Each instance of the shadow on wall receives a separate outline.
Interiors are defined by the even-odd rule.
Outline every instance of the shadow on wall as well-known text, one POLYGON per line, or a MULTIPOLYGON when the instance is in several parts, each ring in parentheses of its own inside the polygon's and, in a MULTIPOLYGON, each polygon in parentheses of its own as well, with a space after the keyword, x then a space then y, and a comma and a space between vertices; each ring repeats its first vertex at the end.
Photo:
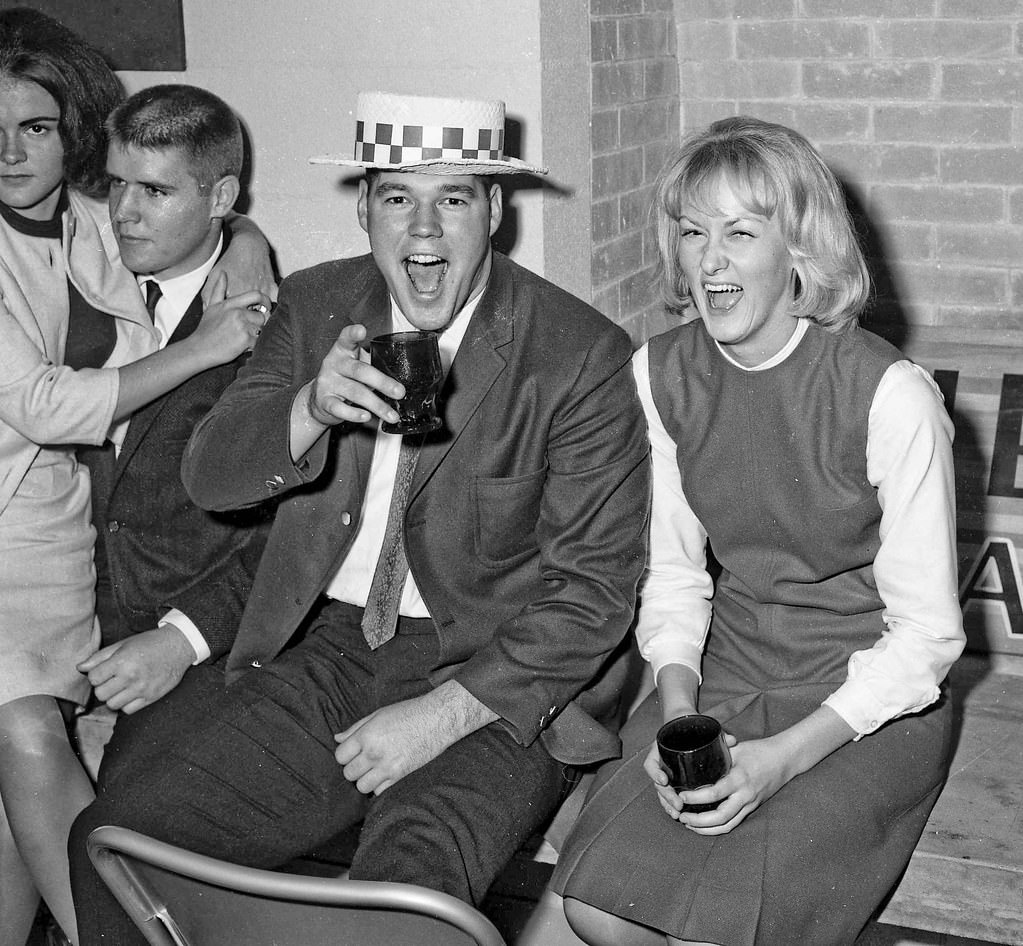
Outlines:
MULTIPOLYGON (((538 190, 553 190, 561 196, 571 196, 575 191, 552 180, 552 174, 541 177, 523 174, 502 175, 500 181, 503 193, 503 209, 502 222, 492 241, 495 250, 509 256, 513 255, 520 238, 520 222, 515 197, 517 193, 538 190)), ((504 150, 505 155, 519 157, 525 153, 523 142, 525 132, 521 121, 506 115, 504 150)))
MULTIPOLYGON (((890 257, 881 229, 870 218, 851 186, 843 181, 846 200, 865 254, 873 285, 871 301, 861 320, 864 327, 890 341, 909 358, 930 372, 941 392, 955 429, 953 448, 960 574, 968 568, 974 547, 985 542, 985 529, 976 524, 986 522, 987 499, 985 484, 990 468, 976 406, 957 403, 957 389, 962 371, 975 388, 978 369, 960 349, 954 351, 946 344, 928 337, 928 329, 912 326, 906 318, 896 280, 888 264, 890 257)), ((977 649, 975 641, 971 641, 972 648, 977 649)))
MULTIPOLYGON (((254 150, 251 134, 245 120, 238 116, 243 140, 243 160, 241 172, 239 176, 240 190, 233 209, 240 214, 251 215, 252 196, 251 185, 253 177, 254 150)), ((270 244, 269 251, 271 264, 276 280, 280 283, 281 275, 276 249, 270 244)))
POLYGON ((901 347, 908 342, 909 327, 902 306, 898 287, 887 262, 889 255, 882 232, 868 214, 853 186, 848 181, 840 180, 845 199, 870 272, 872 287, 870 300, 861 320, 863 326, 881 335, 897 347, 901 347))

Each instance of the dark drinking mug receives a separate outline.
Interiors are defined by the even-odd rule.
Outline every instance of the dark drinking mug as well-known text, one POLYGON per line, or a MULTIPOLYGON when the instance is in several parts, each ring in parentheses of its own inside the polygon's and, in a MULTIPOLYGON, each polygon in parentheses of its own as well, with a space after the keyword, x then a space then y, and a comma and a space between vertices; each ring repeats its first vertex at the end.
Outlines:
POLYGON ((436 398, 443 381, 443 369, 440 357, 437 333, 413 331, 388 334, 375 337, 370 341, 371 365, 402 384, 405 389, 405 396, 399 400, 384 398, 400 416, 397 423, 382 422, 381 428, 384 432, 403 434, 423 433, 441 428, 442 420, 436 411, 436 398))
MULTIPOLYGON (((694 714, 670 720, 659 729, 656 740, 660 757, 668 772, 670 787, 687 791, 715 783, 729 771, 731 762, 722 727, 718 721, 709 716, 694 714)), ((717 802, 700 804, 686 804, 684 809, 695 812, 709 811, 717 808, 717 802)))

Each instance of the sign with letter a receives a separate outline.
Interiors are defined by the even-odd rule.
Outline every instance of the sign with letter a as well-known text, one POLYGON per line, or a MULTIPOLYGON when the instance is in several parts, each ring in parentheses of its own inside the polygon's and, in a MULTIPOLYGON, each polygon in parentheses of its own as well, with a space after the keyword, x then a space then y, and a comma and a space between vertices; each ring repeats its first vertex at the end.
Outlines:
POLYGON ((1023 582, 1019 565, 1023 551, 1023 331, 971 333, 964 329, 913 328, 911 339, 899 345, 907 356, 933 374, 944 395, 946 406, 954 421, 960 596, 970 649, 1023 654, 1023 582))

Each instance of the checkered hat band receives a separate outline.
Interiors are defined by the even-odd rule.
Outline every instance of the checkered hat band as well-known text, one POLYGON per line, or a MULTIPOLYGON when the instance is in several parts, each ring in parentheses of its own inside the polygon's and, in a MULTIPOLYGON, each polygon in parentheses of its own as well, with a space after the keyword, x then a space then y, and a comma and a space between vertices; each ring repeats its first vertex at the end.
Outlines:
POLYGON ((428 160, 503 160, 503 129, 466 129, 441 126, 399 125, 358 121, 356 131, 355 160, 374 163, 405 164, 428 160))

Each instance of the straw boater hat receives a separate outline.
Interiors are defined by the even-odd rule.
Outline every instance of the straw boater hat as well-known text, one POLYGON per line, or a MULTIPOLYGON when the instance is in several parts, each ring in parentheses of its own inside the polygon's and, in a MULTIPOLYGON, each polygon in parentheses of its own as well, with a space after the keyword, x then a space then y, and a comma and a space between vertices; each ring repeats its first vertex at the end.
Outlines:
POLYGON ((520 173, 546 175, 546 168, 532 166, 518 159, 503 156, 505 107, 503 102, 416 96, 377 92, 359 93, 356 110, 356 135, 354 160, 334 154, 309 158, 311 163, 386 170, 396 170, 435 174, 486 175, 520 173))

